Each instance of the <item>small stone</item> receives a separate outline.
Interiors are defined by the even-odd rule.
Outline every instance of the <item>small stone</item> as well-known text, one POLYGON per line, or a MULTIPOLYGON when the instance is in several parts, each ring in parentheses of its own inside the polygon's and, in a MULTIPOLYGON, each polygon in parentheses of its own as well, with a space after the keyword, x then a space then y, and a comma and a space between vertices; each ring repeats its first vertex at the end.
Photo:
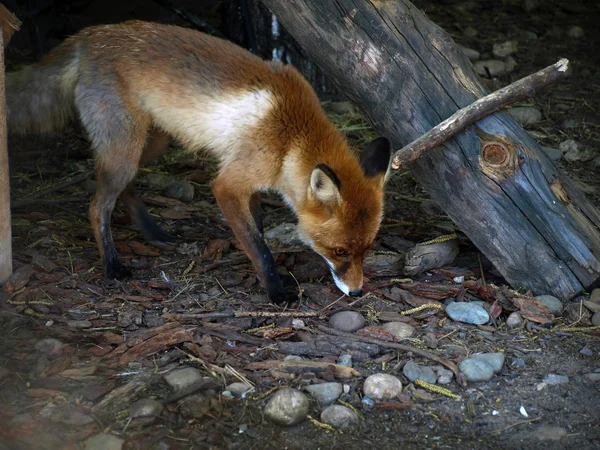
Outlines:
POLYGON ((190 395, 183 398, 178 404, 180 414, 187 419, 202 418, 210 411, 212 400, 204 394, 198 393, 199 394, 190 395))
POLYGON ((35 345, 35 349, 39 352, 45 354, 61 354, 64 343, 59 340, 54 338, 46 338, 38 341, 35 345))
POLYGON ((371 375, 364 381, 363 390, 365 396, 375 400, 386 400, 394 398, 402 392, 402 384, 399 379, 392 375, 379 373, 371 375))
POLYGON ((195 191, 194 186, 190 183, 186 181, 175 181, 168 185, 164 192, 165 196, 171 198, 178 199, 184 202, 190 202, 193 200, 195 191))
POLYGON ((452 371, 444 368, 442 367, 436 367, 435 371, 437 375, 437 383, 440 384, 450 384, 454 375, 452 371))
POLYGON ((322 422, 330 425, 337 429, 346 430, 359 426, 360 420, 356 412, 342 405, 331 405, 324 409, 320 417, 322 422))
POLYGON ((416 331, 414 327, 406 323, 400 322, 389 322, 384 324, 381 328, 388 332, 398 339, 403 339, 411 337, 416 331))
POLYGON ((488 72, 489 70, 489 75, 494 76, 500 75, 506 73, 506 67, 504 62, 499 60, 481 60, 477 61, 473 64, 477 73, 482 76, 488 76, 488 72))
POLYGON ((468 352, 468 350, 464 347, 458 345, 450 344, 445 346, 444 347, 444 348, 447 352, 453 356, 459 356, 457 357, 467 356, 468 352))
POLYGON ((600 326, 600 312, 595 312, 597 313, 594 313, 591 319, 591 322, 593 326, 600 326))
POLYGON ((480 353, 472 355, 470 359, 474 359, 484 361, 490 365, 496 374, 501 371, 504 364, 505 358, 505 354, 501 352, 497 352, 495 353, 480 353))
POLYGON ((251 388, 251 387, 241 382, 235 382, 226 386, 226 390, 230 392, 233 396, 240 398, 245 396, 245 395, 251 388))
POLYGON ((524 368, 526 365, 524 359, 520 358, 513 358, 511 362, 510 366, 516 368, 524 368))
POLYGON ((368 410, 373 408, 375 407, 375 403, 374 400, 366 396, 363 396, 362 400, 361 398, 361 402, 362 404, 364 409, 368 410))
POLYGON ((542 114, 537 108, 526 106, 521 107, 517 107, 511 108, 509 110, 510 115, 520 124, 524 126, 532 124, 539 122, 542 118, 542 114))
POLYGON ((423 338, 424 343, 430 348, 435 349, 438 347, 438 340, 435 334, 433 333, 426 333, 424 337, 423 338))
POLYGON ((517 42, 513 40, 509 40, 511 41, 506 41, 502 43, 495 44, 493 45, 492 54, 496 57, 500 58, 504 58, 514 53, 518 50, 517 46, 517 42))
POLYGON ((518 65, 517 61, 511 56, 507 56, 504 60, 506 71, 508 73, 512 72, 518 65))
POLYGON ((133 325, 138 326, 142 324, 143 320, 143 311, 123 311, 118 314, 117 319, 117 324, 123 328, 127 328, 133 325))
POLYGON ((437 377, 431 367, 419 365, 411 361, 409 361, 404 365, 403 370, 403 374, 412 382, 418 379, 425 381, 429 383, 436 383, 437 377))
POLYGON ((331 316, 329 322, 330 326, 335 329, 340 331, 347 332, 353 332, 363 327, 365 323, 365 319, 360 313, 353 311, 342 311, 331 316))
POLYGON ((563 151, 559 149, 555 148, 542 146, 541 148, 548 158, 553 161, 557 161, 562 157, 563 153, 563 151))
POLYGON ((291 426, 302 422, 308 413, 309 407, 309 400, 307 396, 298 390, 287 388, 278 391, 272 396, 265 407, 264 412, 265 416, 276 424, 283 426, 291 426))
POLYGON ((547 374, 543 379, 542 381, 547 384, 550 385, 555 385, 567 383, 569 382, 569 377, 567 376, 555 374, 547 374))
POLYGON ((100 434, 92 437, 88 439, 85 446, 84 450, 121 450, 125 441, 113 435, 109 434, 100 434))
POLYGON ((156 400, 148 398, 144 399, 141 399, 132 404, 129 408, 129 415, 131 418, 150 417, 158 417, 162 412, 164 407, 163 404, 156 400))
POLYGON ((340 397, 342 393, 343 388, 341 383, 331 382, 323 383, 310 385, 305 387, 305 390, 316 400, 322 405, 329 405, 336 401, 340 397))
POLYGON ((524 322, 520 312, 516 311, 517 312, 513 312, 507 317, 506 322, 508 328, 511 329, 520 328, 524 322))
POLYGON ((284 359, 284 361, 303 361, 303 359, 301 356, 295 355, 287 355, 284 359))
POLYGON ((462 46, 463 45, 457 45, 460 50, 465 54, 470 61, 475 61, 479 60, 480 56, 480 52, 476 50, 462 46))
POLYGON ((283 223, 270 229, 264 232, 264 236, 266 240, 275 240, 282 244, 293 244, 299 242, 298 230, 296 225, 292 223, 283 223))
POLYGON ((533 298, 539 301, 548 307, 554 315, 560 315, 563 309, 563 305, 561 301, 557 298, 553 296, 549 295, 540 295, 533 298))
POLYGON ((173 370, 165 375, 164 378, 167 383, 172 389, 177 390, 183 390, 192 385, 199 382, 203 378, 204 378, 198 369, 191 367, 182 368, 173 370))
POLYGON ((559 149, 563 150, 564 152, 563 158, 569 162, 573 162, 580 161, 585 162, 593 159, 595 155, 593 151, 589 149, 582 148, 576 141, 572 140, 565 140, 559 144, 559 149))
POLYGON ((452 302, 446 306, 446 312, 451 319, 457 321, 477 325, 481 325, 487 323, 489 320, 489 314, 483 307, 471 302, 452 302))
POLYGON ((591 381, 594 382, 599 382, 600 380, 600 373, 589 373, 584 376, 587 378, 591 381))
POLYGON ((594 353, 593 352, 590 348, 586 347, 583 347, 580 351, 581 354, 588 357, 592 357, 594 353))
POLYGON ((584 35, 584 31, 582 27, 578 26, 573 26, 568 29, 567 34, 570 38, 579 39, 583 37, 584 35))
POLYGON ((564 427, 545 425, 540 426, 532 433, 534 437, 541 441, 557 441, 567 436, 567 431, 564 427))
POLYGON ((489 381, 493 377, 494 373, 493 368, 486 362, 481 360, 471 359, 465 359, 459 363, 459 369, 465 376, 467 380, 472 382, 489 381))
POLYGON ((167 188, 171 184, 175 181, 172 177, 166 175, 155 173, 148 173, 143 179, 150 187, 163 190, 167 188))
POLYGON ((463 36, 472 38, 478 35, 478 30, 470 26, 467 27, 463 29, 463 36))
POLYGON ((81 329, 90 328, 92 327, 92 322, 88 320, 69 320, 66 322, 68 327, 73 328, 77 328, 81 329))
POLYGON ((339 365, 347 367, 352 367, 352 355, 348 354, 344 354, 339 357, 339 361, 336 363, 339 365))
POLYGON ((596 303, 600 303, 600 288, 597 288, 592 291, 588 300, 591 302, 596 303))

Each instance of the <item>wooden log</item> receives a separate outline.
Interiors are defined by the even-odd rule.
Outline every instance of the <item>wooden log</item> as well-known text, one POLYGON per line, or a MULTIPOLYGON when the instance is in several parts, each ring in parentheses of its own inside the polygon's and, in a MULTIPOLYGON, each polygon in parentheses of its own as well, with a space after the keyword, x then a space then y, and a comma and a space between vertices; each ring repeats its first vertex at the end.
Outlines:
POLYGON ((10 212, 10 180, 8 162, 7 135, 6 116, 5 93, 4 48, 14 32, 19 29, 20 23, 17 18, 13 15, 0 3, 0 26, 1 30, 0 35, 0 284, 4 283, 12 273, 11 215, 10 212))
MULTIPOLYGON (((441 145, 425 153, 411 168, 416 178, 448 215, 497 268, 514 288, 526 287, 536 294, 551 294, 565 300, 600 282, 600 214, 545 155, 538 145, 506 112, 497 112, 480 120, 441 145)), ((338 0, 331 2, 316 0, 263 0, 309 55, 367 115, 379 132, 388 136, 397 148, 405 146, 457 111, 489 93, 466 57, 444 31, 429 20, 407 0, 379 2, 364 0, 338 0)))

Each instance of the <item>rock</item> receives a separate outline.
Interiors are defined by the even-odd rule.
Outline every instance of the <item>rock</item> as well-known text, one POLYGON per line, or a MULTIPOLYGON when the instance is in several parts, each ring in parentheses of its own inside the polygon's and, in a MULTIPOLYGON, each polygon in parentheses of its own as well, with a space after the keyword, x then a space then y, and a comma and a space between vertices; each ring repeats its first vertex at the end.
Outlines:
POLYGON ((511 56, 507 56, 504 60, 506 72, 509 73, 513 71, 518 65, 517 61, 511 56))
POLYGON ((204 394, 198 393, 199 394, 190 395, 183 398, 178 404, 180 414, 187 419, 202 418, 210 411, 212 400, 204 394))
POLYGON ((513 40, 509 40, 511 41, 506 41, 502 43, 494 44, 493 46, 492 53, 495 57, 500 58, 504 58, 514 53, 518 50, 517 46, 517 42, 513 40))
POLYGON ((47 273, 50 273, 55 270, 58 266, 45 256, 40 254, 35 254, 32 259, 32 264, 37 268, 47 273))
POLYGON ((35 349, 39 352, 45 354, 58 354, 62 353, 64 343, 59 340, 54 338, 46 338, 38 341, 35 345, 35 349))
POLYGON ((469 359, 462 360, 459 364, 459 369, 465 376, 467 380, 472 382, 489 381, 493 377, 494 373, 493 368, 486 362, 481 360, 473 359, 469 359))
POLYGON ((304 360, 301 356, 295 355, 287 355, 284 359, 284 361, 302 361, 304 360))
POLYGON ((117 321, 118 326, 123 328, 127 328, 133 325, 138 326, 143 323, 143 311, 123 311, 119 313, 118 312, 117 321))
POLYGON ((187 181, 174 181, 168 185, 164 192, 164 196, 171 198, 178 199, 184 202, 191 202, 194 197, 195 190, 193 185, 187 181))
POLYGON ((546 425, 542 425, 532 432, 532 436, 536 438, 541 441, 557 441, 567 436, 567 431, 564 427, 546 425))
POLYGON ((361 400, 361 402, 363 406, 363 408, 367 410, 372 409, 375 407, 375 401, 370 398, 366 396, 363 396, 361 400))
POLYGON ((364 395, 375 400, 386 400, 394 398, 402 392, 402 384, 399 379, 392 375, 379 373, 371 375, 365 380, 363 387, 364 395))
POLYGON ((505 354, 501 352, 494 353, 480 353, 472 355, 470 359, 480 360, 485 362, 491 366, 493 370, 496 374, 500 372, 504 364, 505 358, 505 354))
POLYGON ((265 407, 264 412, 266 417, 276 424, 284 426, 291 426, 299 423, 304 420, 308 413, 309 405, 309 400, 307 396, 298 390, 287 388, 278 391, 272 396, 265 407))
POLYGON ((403 370, 403 374, 412 382, 418 379, 433 384, 437 382, 437 377, 432 368, 427 366, 422 366, 410 361, 404 365, 403 370))
POLYGON ((542 113, 537 109, 533 107, 527 106, 519 107, 510 108, 509 111, 510 115, 520 124, 524 126, 526 125, 533 124, 539 122, 542 118, 542 113))
POLYGON ((92 327, 92 322, 88 320, 69 320, 66 322, 68 327, 73 328, 77 328, 81 329, 90 328, 92 327))
POLYGON ((557 161, 562 157, 563 153, 563 151, 559 149, 549 147, 541 146, 542 149, 548 158, 552 160, 553 161, 557 161))
POLYGON ((580 355, 581 354, 588 357, 592 357, 594 354, 594 353, 591 349, 587 347, 583 347, 580 351, 580 355))
POLYGON ((142 179, 152 188, 164 190, 171 184, 176 181, 171 177, 166 175, 155 173, 149 173, 142 179))
POLYGON ((446 306, 446 312, 451 319, 457 321, 477 325, 481 325, 487 323, 489 320, 489 314, 484 308, 476 304, 469 302, 452 302, 446 306))
POLYGON ((331 316, 329 320, 329 325, 333 328, 340 331, 347 332, 353 332, 363 327, 365 323, 365 319, 360 313, 353 311, 342 311, 331 316))
POLYGON ((573 26, 568 29, 567 34, 570 38, 579 39, 583 37, 584 35, 584 29, 579 26, 573 26))
POLYGON ((550 385, 555 385, 567 383, 569 382, 569 377, 567 376, 555 374, 547 374, 543 379, 542 381, 547 384, 550 385))
POLYGON ((426 333, 423 338, 424 343, 430 348, 435 349, 438 347, 438 340, 435 334, 433 333, 426 333))
POLYGON ((511 362, 510 366, 516 368, 524 368, 526 365, 524 359, 520 358, 513 358, 511 362))
POLYGON ((596 303, 600 303, 600 288, 593 289, 588 300, 591 302, 596 303))
POLYGON ((594 326, 600 326, 600 312, 595 312, 591 319, 591 324, 594 326))
POLYGON ((400 322, 389 322, 384 324, 381 328, 388 332, 398 339, 403 339, 411 337, 416 331, 414 327, 406 323, 400 322))
POLYGON ((296 225, 292 223, 283 223, 266 231, 264 234, 265 239, 270 240, 275 240, 282 244, 292 244, 297 243, 300 241, 299 239, 296 225))
POLYGON ((344 366, 348 367, 352 367, 352 355, 348 354, 342 354, 344 355, 340 355, 339 360, 336 364, 344 366))
POLYGON ((336 401, 340 397, 342 393, 343 388, 341 383, 333 382, 323 383, 310 385, 305 387, 305 390, 316 400, 322 405, 329 405, 336 401))
POLYGON ((438 367, 434 369, 437 375, 437 383, 440 384, 450 384, 454 375, 452 371, 444 368, 442 367, 438 367))
POLYGON ((520 312, 516 311, 517 312, 513 312, 507 317, 506 322, 508 328, 511 329, 520 328, 524 322, 520 312))
POLYGON ((84 450, 121 450, 123 446, 124 441, 116 436, 109 434, 100 434, 92 437, 87 440, 84 450))
POLYGON ((198 369, 191 367, 186 367, 182 368, 173 370, 165 375, 164 378, 167 383, 172 389, 177 390, 183 390, 190 386, 194 385, 204 378, 198 369))
POLYGON ((158 417, 162 412, 164 408, 163 404, 156 400, 148 398, 144 398, 146 399, 141 399, 132 404, 129 408, 129 417, 133 418, 150 417, 158 417))
POLYGON ((595 157, 595 153, 591 150, 582 148, 578 143, 573 140, 567 140, 559 143, 559 149, 563 150, 564 153, 563 158, 568 161, 571 162, 581 161, 584 162, 591 160, 595 157))
POLYGON ((359 426, 360 420, 356 412, 342 405, 331 405, 324 409, 320 416, 321 422, 328 424, 337 429, 346 430, 359 426))
POLYGON ((586 378, 593 382, 599 382, 600 380, 600 373, 589 373, 585 375, 586 378))
POLYGON ((228 391, 235 397, 241 398, 245 396, 245 395, 251 388, 251 387, 241 382, 234 382, 225 387, 227 391, 228 391))
POLYGON ((537 300, 547 306, 554 315, 561 315, 563 309, 563 305, 561 301, 557 298, 553 296, 549 295, 540 295, 533 298, 537 300))
POLYGON ((403 273, 407 276, 413 276, 429 270, 451 264, 459 253, 458 239, 452 239, 443 242, 439 242, 425 245, 416 245, 406 253, 403 273))
POLYGON ((458 48, 465 54, 470 61, 475 61, 479 60, 480 56, 480 52, 477 52, 479 51, 457 44, 458 48))
POLYGON ((470 26, 467 26, 467 27, 463 29, 463 36, 472 38, 478 35, 478 30, 470 26))
POLYGON ((482 76, 487 76, 489 70, 489 75, 494 76, 500 75, 506 73, 506 67, 504 62, 499 60, 481 60, 477 61, 473 64, 477 73, 482 76))

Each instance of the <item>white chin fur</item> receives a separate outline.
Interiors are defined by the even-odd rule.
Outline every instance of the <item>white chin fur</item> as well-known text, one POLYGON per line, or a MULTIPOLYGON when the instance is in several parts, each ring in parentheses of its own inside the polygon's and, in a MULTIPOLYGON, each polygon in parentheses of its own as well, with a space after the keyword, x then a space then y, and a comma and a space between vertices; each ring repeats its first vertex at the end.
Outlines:
POLYGON ((348 286, 337 276, 330 261, 322 255, 321 255, 328 265, 330 269, 331 274, 337 286, 345 295, 349 295, 350 290, 348 286))

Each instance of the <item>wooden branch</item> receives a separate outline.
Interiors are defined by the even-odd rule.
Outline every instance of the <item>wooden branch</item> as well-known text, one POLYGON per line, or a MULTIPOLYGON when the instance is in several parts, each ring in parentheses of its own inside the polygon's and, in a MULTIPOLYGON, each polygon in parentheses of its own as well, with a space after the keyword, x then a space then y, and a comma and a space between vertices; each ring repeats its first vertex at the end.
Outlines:
MULTIPOLYGON (((0 35, 0 284, 4 283, 12 273, 11 215, 10 210, 10 183, 8 154, 5 94, 4 47, 4 30, 0 35)), ((5 24, 0 23, 2 30, 8 29, 5 24)))
MULTIPOLYGON (((0 44, 0 47, 6 47, 15 31, 17 31, 20 29, 21 23, 19 19, 15 16, 0 2, 0 26, 2 29, 3 40, 0 44)), ((4 83, 4 80, 1 81, 4 83)))
POLYGON ((426 151, 439 145, 469 125, 481 119, 498 110, 516 102, 533 96, 540 90, 565 78, 567 74, 569 60, 561 59, 556 63, 477 100, 468 106, 458 110, 453 115, 436 126, 419 138, 397 151, 392 161, 392 169, 398 169, 419 159, 426 151))

